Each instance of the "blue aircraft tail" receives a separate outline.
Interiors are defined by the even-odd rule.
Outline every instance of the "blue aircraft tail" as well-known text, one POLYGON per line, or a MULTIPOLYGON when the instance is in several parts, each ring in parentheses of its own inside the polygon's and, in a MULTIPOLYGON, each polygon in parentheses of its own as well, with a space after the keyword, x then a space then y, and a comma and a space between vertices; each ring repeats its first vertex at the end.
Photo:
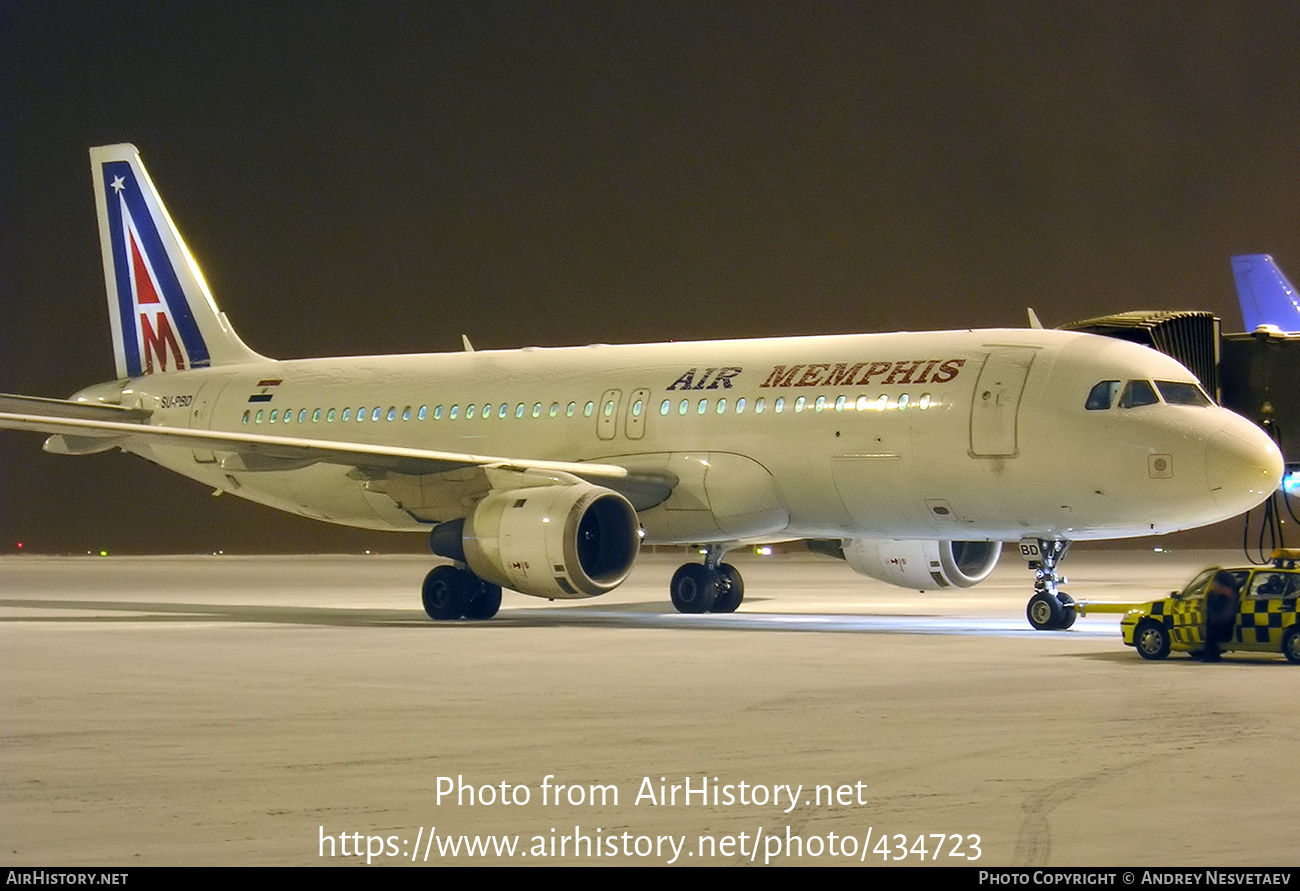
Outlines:
POLYGON ((1271 327, 1285 333, 1300 333, 1300 301, 1295 288, 1269 254, 1233 256, 1232 265, 1246 332, 1252 332, 1262 327, 1271 327))
POLYGON ((142 163, 136 147, 125 144, 92 148, 90 152, 117 374, 120 378, 216 365, 269 361, 244 345, 216 305, 198 267, 167 212, 142 163))

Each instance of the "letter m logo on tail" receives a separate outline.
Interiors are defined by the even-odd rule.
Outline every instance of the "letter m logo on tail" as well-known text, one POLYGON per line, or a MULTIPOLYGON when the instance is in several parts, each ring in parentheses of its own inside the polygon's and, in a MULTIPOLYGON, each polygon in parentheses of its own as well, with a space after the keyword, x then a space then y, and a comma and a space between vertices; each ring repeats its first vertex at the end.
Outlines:
POLYGON ((171 319, 174 314, 169 304, 162 296, 158 278, 143 252, 140 238, 124 201, 122 211, 123 231, 129 257, 128 294, 131 298, 133 315, 138 320, 136 356, 142 358, 144 373, 172 370, 184 370, 187 366, 187 356, 199 350, 203 352, 201 363, 206 365, 206 350, 199 336, 196 351, 185 351, 178 341, 171 319))
POLYGON ((213 365, 266 360, 246 347, 230 327, 213 300, 197 266, 166 211, 133 145, 116 145, 91 149, 101 244, 118 377, 185 370, 213 365))

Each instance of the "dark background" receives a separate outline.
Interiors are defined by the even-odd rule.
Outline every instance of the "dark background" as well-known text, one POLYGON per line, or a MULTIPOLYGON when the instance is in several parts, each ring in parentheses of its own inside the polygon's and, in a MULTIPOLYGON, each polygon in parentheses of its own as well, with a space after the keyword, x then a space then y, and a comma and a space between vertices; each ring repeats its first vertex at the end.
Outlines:
MULTIPOLYGON (((1233 253, 1266 251, 1299 276, 1300 14, 1293 3, 467 3, 7 2, 0 4, 0 391, 59 396, 114 375, 87 152, 92 144, 134 142, 223 308, 248 344, 272 357, 455 350, 464 331, 479 348, 1025 324, 1029 305, 1050 325, 1131 308, 1204 308, 1220 314, 1226 332, 1241 329, 1228 260, 1233 253)), ((42 454, 38 435, 0 432, 0 554, 23 541, 30 552, 422 550, 421 539, 328 527, 223 496, 123 454, 70 459, 42 454)))

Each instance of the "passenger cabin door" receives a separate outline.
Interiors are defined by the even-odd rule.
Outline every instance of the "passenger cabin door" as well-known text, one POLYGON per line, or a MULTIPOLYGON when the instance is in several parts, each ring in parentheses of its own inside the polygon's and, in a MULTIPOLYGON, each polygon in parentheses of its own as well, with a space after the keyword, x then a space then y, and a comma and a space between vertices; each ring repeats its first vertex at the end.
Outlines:
POLYGON ((1030 348, 1002 347, 993 349, 986 359, 975 388, 971 409, 970 424, 970 452, 973 457, 1014 457, 1018 452, 1017 428, 1019 407, 1027 375, 1036 351, 1030 348))

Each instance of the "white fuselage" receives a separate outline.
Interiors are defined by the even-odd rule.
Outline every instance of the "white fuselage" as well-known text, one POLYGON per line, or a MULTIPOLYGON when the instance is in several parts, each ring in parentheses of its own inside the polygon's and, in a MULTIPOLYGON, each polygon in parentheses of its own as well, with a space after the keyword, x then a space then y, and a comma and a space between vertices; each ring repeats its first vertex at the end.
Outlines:
MULTIPOLYGON (((82 395, 153 410, 150 424, 548 460, 610 463, 674 482, 667 500, 636 505, 647 543, 692 543, 790 538, 900 538, 955 540, 1096 539, 1163 533, 1229 518, 1257 504, 1276 483, 1276 452, 1258 427, 1217 406, 1159 404, 1086 411, 1089 389, 1104 380, 1193 380, 1188 372, 1166 355, 1121 341, 1074 333, 1027 329, 878 334, 278 361, 156 374, 92 388, 82 395)), ((216 488, 305 516, 361 527, 421 530, 461 515, 483 493, 481 475, 384 472, 369 474, 335 464, 268 464, 252 470, 225 452, 129 439, 124 448, 216 488)))

